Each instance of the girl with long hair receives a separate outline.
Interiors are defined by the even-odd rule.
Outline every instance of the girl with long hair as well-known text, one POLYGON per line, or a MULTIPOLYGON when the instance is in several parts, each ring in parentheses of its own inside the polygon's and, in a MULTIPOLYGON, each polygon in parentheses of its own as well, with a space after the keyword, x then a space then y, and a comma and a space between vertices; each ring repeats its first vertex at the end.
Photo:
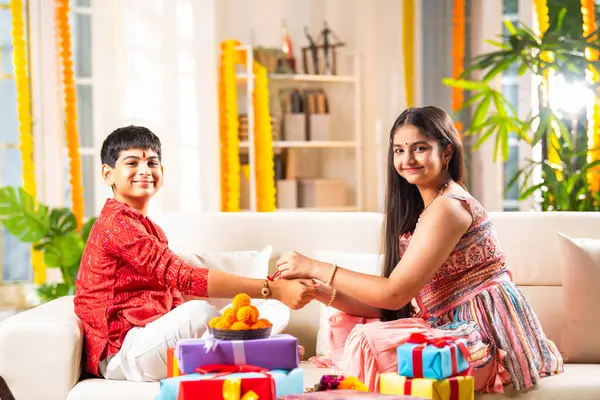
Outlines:
POLYGON ((388 158, 388 177, 384 237, 385 251, 382 277, 353 272, 338 266, 317 261, 295 252, 284 255, 277 262, 279 279, 310 278, 328 284, 319 286, 317 300, 340 310, 330 320, 331 361, 345 373, 360 377, 371 389, 377 391, 378 374, 397 370, 396 347, 405 342, 411 333, 419 332, 435 336, 450 336, 466 338, 471 364, 474 368, 476 390, 482 392, 503 392, 503 386, 511 382, 517 392, 536 386, 541 377, 563 372, 563 360, 554 343, 547 339, 533 310, 513 280, 493 224, 484 208, 465 188, 464 152, 460 137, 450 117, 441 108, 428 107, 406 109, 397 119, 390 130, 388 158), (416 315, 412 305, 414 299, 418 308, 416 315))

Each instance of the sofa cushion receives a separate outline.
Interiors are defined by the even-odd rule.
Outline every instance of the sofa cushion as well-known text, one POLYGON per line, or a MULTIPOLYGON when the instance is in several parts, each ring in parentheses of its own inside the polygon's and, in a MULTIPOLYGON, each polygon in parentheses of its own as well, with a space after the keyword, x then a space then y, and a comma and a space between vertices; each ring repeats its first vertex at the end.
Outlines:
POLYGON ((563 262, 563 283, 565 311, 565 325, 562 331, 561 348, 563 355, 568 362, 600 362, 600 315, 598 304, 600 304, 600 246, 600 240, 588 239, 583 238, 575 239, 559 233, 563 262))
MULTIPOLYGON (((195 266, 222 271, 228 273, 250 278, 263 279, 267 277, 269 269, 269 263, 273 249, 272 246, 266 246, 263 250, 259 251, 252 250, 244 251, 213 252, 195 253, 178 252, 178 256, 195 266)), ((232 299, 225 299, 211 298, 206 300, 218 309, 221 309, 230 303, 232 299)))

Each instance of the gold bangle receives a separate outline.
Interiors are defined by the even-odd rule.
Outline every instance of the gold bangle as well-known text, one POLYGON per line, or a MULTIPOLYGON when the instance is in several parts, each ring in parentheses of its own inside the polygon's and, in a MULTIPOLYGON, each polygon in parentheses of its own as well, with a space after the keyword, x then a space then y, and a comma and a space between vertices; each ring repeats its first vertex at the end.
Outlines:
POLYGON ((328 280, 326 284, 326 287, 331 287, 331 284, 333 280, 338 267, 337 264, 332 264, 332 269, 328 280))
POLYGON ((335 299, 336 298, 337 290, 333 288, 331 297, 330 299, 326 306, 326 307, 330 307, 335 299))

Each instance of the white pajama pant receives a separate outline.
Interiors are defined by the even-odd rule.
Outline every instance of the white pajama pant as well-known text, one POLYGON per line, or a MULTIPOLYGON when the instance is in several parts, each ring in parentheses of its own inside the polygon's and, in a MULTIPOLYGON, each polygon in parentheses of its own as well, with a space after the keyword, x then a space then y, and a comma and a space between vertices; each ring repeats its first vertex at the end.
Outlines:
POLYGON ((192 300, 182 304, 156 320, 143 327, 134 327, 126 335, 120 351, 100 363, 100 373, 105 379, 136 381, 142 382, 157 381, 166 378, 167 370, 167 348, 173 348, 178 340, 188 338, 198 338, 202 336, 207 328, 208 321, 219 314, 217 309, 205 301, 199 300, 192 300))

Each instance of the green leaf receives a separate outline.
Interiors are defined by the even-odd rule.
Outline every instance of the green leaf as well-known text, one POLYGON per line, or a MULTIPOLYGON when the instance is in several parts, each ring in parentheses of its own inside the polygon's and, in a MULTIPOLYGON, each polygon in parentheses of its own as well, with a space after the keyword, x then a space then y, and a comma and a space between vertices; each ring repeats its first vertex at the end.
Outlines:
POLYGON ((507 30, 511 36, 513 36, 517 35, 517 30, 513 24, 509 19, 504 19, 504 25, 506 26, 507 30))
POLYGON ((491 125, 493 126, 489 126, 486 130, 478 139, 473 145, 473 149, 476 150, 494 133, 495 126, 491 125))
POLYGON ((74 294, 75 288, 71 285, 64 283, 55 283, 53 284, 43 284, 37 287, 36 291, 42 303, 48 302, 61 297, 74 294))
POLYGON ((88 242, 87 241, 89 237, 90 232, 93 226, 97 219, 96 217, 88 219, 86 222, 83 226, 81 232, 81 236, 84 243, 84 244, 88 242))
POLYGON ((50 216, 50 226, 51 232, 55 235, 62 235, 71 232, 75 230, 77 225, 75 217, 71 210, 67 208, 56 208, 51 211, 50 216))
POLYGON ((491 103, 491 93, 493 92, 488 92, 483 98, 479 104, 474 112, 471 127, 472 130, 477 130, 483 123, 485 119, 488 114, 491 103))
POLYGON ((600 160, 596 160, 591 163, 587 164, 581 168, 581 172, 582 174, 586 174, 589 169, 592 169, 598 166, 600 166, 600 160))
POLYGON ((33 198, 22 188, 4 187, 0 189, 0 221, 12 235, 24 242, 35 242, 41 240, 47 233, 49 229, 49 220, 46 206, 40 206, 38 211, 36 211, 36 205, 33 198))
POLYGON ((504 59, 500 62, 501 63, 496 64, 493 68, 489 70, 483 78, 483 82, 488 82, 493 78, 500 73, 505 72, 515 60, 514 61, 514 57, 508 57, 504 59))
POLYGON ((502 48, 503 50, 507 50, 507 51, 511 50, 511 47, 504 43, 487 39, 485 39, 484 42, 496 47, 502 48))
POLYGON ((46 265, 51 268, 67 268, 79 263, 82 255, 84 246, 81 238, 74 233, 71 233, 60 236, 53 237, 42 245, 42 249, 44 253, 44 260, 46 265))
POLYGON ((464 90, 485 90, 489 87, 484 83, 475 81, 460 79, 447 78, 443 78, 442 83, 448 86, 460 88, 464 90))
POLYGON ((534 185, 527 188, 519 195, 519 200, 524 200, 531 196, 533 194, 538 190, 542 188, 545 184, 544 183, 541 183, 534 185))

